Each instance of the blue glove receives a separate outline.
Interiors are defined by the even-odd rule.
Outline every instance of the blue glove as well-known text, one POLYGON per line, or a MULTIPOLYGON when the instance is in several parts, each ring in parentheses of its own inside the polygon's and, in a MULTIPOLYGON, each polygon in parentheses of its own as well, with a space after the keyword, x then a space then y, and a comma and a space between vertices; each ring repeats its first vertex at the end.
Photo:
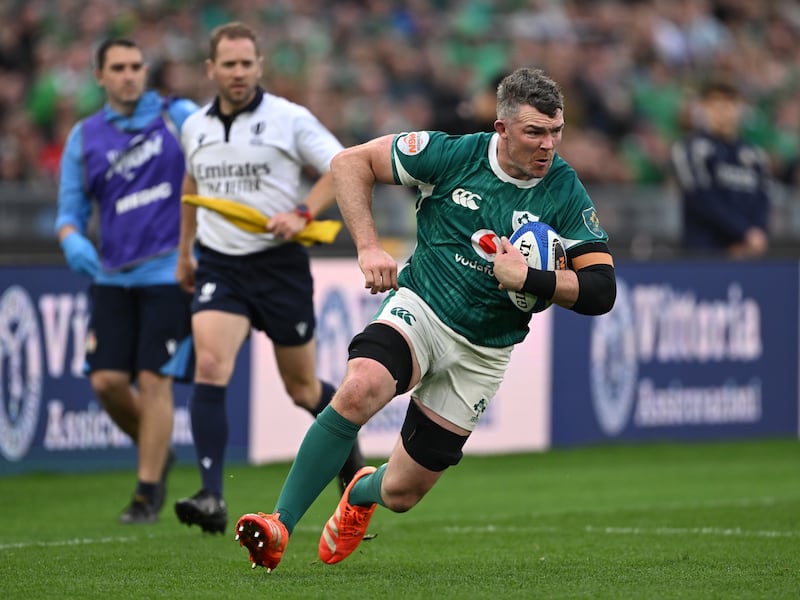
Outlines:
POLYGON ((61 247, 64 253, 67 263, 72 270, 78 273, 86 275, 93 278, 100 272, 101 267, 98 255, 94 246, 87 238, 76 231, 73 231, 63 238, 61 242, 61 247))

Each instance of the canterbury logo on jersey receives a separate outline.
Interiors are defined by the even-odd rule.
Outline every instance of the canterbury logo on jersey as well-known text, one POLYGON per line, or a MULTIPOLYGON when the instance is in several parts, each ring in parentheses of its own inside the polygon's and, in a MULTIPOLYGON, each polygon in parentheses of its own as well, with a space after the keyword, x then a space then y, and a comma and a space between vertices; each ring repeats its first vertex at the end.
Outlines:
POLYGON ((412 325, 416 319, 413 314, 408 311, 408 310, 401 307, 395 307, 389 312, 393 315, 405 321, 408 325, 412 325))
POLYGON ((479 210, 478 202, 483 199, 477 194, 461 188, 458 188, 452 192, 452 199, 457 205, 462 206, 471 210, 479 210))

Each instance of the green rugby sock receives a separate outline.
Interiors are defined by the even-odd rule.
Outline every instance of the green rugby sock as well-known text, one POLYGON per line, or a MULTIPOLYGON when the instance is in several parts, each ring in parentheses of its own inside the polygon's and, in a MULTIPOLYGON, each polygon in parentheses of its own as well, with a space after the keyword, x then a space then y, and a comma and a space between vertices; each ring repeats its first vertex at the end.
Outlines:
POLYGON ((368 507, 374 503, 385 506, 380 493, 382 480, 387 466, 386 462, 373 473, 360 478, 353 486, 350 491, 348 500, 350 504, 368 507))
POLYGON ((341 416, 331 406, 327 406, 318 416, 307 431, 279 496, 274 512, 280 513, 280 520, 291 534, 295 526, 321 492, 337 474, 350 452, 360 427, 341 416))

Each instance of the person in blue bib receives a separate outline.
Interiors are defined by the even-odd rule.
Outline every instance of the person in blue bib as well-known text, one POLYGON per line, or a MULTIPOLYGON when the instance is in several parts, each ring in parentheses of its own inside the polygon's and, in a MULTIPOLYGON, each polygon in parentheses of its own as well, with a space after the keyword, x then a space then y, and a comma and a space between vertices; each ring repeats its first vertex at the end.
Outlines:
POLYGON ((178 135, 185 120, 198 106, 189 99, 166 98, 147 88, 147 67, 141 50, 133 40, 115 38, 104 41, 97 50, 95 75, 107 98, 102 109, 77 123, 70 132, 61 161, 57 219, 54 227, 69 268, 90 278, 91 314, 86 343, 86 366, 92 388, 112 420, 136 445, 138 456, 138 481, 132 500, 119 518, 122 523, 134 524, 155 522, 166 497, 166 477, 174 459, 170 445, 173 421, 173 378, 160 371, 190 332, 190 296, 180 288, 175 277, 180 226, 180 195, 185 163, 178 135), (96 247, 86 233, 92 214, 97 216, 100 243, 96 247))

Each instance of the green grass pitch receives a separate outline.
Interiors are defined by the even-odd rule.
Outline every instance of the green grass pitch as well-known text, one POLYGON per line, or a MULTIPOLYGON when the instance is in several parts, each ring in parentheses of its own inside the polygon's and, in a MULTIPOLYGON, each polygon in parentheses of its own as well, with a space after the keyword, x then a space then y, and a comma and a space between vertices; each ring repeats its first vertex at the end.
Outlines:
POLYGON ((157 525, 124 526, 115 521, 133 489, 133 472, 22 475, 0 479, 0 598, 76 598, 131 599, 160 598, 491 599, 523 598, 664 599, 800 599, 800 442, 792 439, 734 442, 610 446, 498 457, 465 457, 459 466, 450 470, 422 502, 408 514, 393 514, 379 506, 369 529, 377 538, 363 542, 354 554, 339 565, 325 566, 315 554, 321 528, 338 500, 337 488, 331 483, 301 521, 277 570, 250 569, 246 550, 233 541, 233 523, 243 512, 271 511, 289 465, 228 467, 225 492, 231 516, 226 536, 212 536, 179 524, 171 508, 175 498, 196 492, 199 478, 192 465, 181 463, 171 474, 168 502, 157 525))

